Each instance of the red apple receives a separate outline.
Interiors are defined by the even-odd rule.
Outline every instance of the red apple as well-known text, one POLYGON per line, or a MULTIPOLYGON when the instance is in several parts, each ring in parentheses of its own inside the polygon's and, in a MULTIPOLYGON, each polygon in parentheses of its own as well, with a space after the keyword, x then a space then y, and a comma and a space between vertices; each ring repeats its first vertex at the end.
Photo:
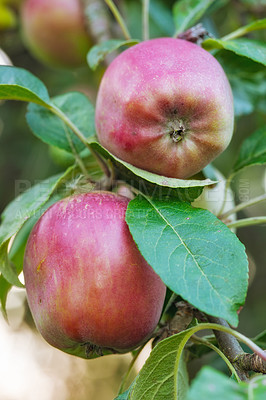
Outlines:
POLYGON ((81 0, 25 0, 22 6, 21 15, 22 29, 26 44, 35 56, 41 61, 48 65, 62 67, 76 67, 86 62, 86 55, 91 45, 91 41, 85 27, 85 22, 82 11, 81 0))
POLYGON ((96 110, 96 125, 99 141, 112 153, 121 159, 141 168, 158 174, 176 178, 187 178, 198 172, 222 152, 228 145, 232 136, 234 115, 231 89, 223 69, 213 56, 199 46, 181 39, 160 38, 143 42, 132 47, 123 52, 113 61, 104 74, 97 97, 96 110))
POLYGON ((73 195, 54 204, 44 213, 33 229, 27 243, 24 262, 25 283, 29 305, 37 327, 44 338, 53 346, 66 352, 86 358, 88 349, 92 345, 97 347, 113 349, 121 353, 134 348, 150 337, 158 322, 162 309, 166 288, 160 278, 147 263, 138 250, 125 221, 125 214, 129 199, 109 192, 93 192, 84 194, 73 195))

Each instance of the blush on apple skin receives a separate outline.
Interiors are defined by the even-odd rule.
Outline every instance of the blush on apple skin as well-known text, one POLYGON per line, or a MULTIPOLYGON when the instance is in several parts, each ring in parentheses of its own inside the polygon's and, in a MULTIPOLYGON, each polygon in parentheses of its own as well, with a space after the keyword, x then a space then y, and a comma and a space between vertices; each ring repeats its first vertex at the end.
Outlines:
POLYGON ((50 66, 69 68, 76 67, 86 63, 86 55, 92 44, 86 29, 80 0, 25 0, 21 9, 21 17, 22 31, 26 45, 39 60, 50 66))
POLYGON ((54 204, 45 212, 33 229, 27 243, 24 261, 24 269, 25 283, 29 305, 38 330, 50 345, 67 352, 86 358, 86 344, 90 343, 103 348, 114 349, 119 352, 124 352, 137 346, 150 337, 159 320, 164 301, 166 288, 160 278, 147 263, 140 253, 131 235, 125 220, 125 214, 129 199, 109 192, 94 192, 72 196, 54 204))
POLYGON ((234 116, 232 92, 226 76, 221 66, 212 55, 200 47, 185 40, 169 38, 159 38, 140 43, 124 51, 113 61, 104 74, 98 94, 96 105, 96 129, 100 143, 117 157, 138 167, 164 176, 178 178, 187 178, 197 173, 221 153, 229 144, 233 131, 234 116))

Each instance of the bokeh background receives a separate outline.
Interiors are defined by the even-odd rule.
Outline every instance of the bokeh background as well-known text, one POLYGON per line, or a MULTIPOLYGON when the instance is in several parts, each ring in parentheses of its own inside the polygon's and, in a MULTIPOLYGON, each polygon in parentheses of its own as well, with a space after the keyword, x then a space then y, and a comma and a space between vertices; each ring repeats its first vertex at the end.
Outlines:
MULTIPOLYGON (((87 361, 68 356, 52 348, 41 339, 35 330, 27 305, 24 289, 13 289, 9 295, 7 307, 9 319, 9 326, 0 315, 0 400, 55 400, 89 400, 108 400, 115 397, 122 377, 126 371, 131 359, 131 355, 113 356, 87 361)), ((65 169, 67 161, 64 156, 40 141, 30 131, 25 121, 26 104, 18 102, 5 102, 0 104, 0 213, 20 191, 41 180, 65 169)), ((266 125, 266 89, 265 70, 259 65, 221 51, 216 56, 224 66, 234 90, 236 114, 236 121, 234 137, 228 149, 214 161, 214 165, 227 177, 236 158, 238 150, 243 140, 262 125, 266 125)), ((20 0, 1 0, 0 5, 0 46, 9 56, 15 66, 26 68, 42 80, 47 87, 51 96, 61 94, 71 90, 81 90, 95 103, 97 89, 104 69, 102 65, 94 74, 86 65, 74 70, 53 69, 40 63, 29 52, 22 40, 19 14, 20 0), (4 23, 3 14, 1 19, 1 4, 8 5, 15 19, 9 25, 4 23)), ((245 306, 241 312, 239 330, 251 338, 266 329, 265 307, 266 303, 266 226, 259 226, 239 229, 237 233, 240 239, 245 245, 251 260, 250 285, 245 306)), ((218 37, 222 36, 258 18, 266 17, 266 0, 241 0, 235 1, 217 0, 202 22, 209 32, 218 37)), ((265 167, 255 167, 242 171, 232 183, 236 204, 266 192, 266 174, 265 167)), ((174 26, 171 16, 174 1, 151 0, 151 10, 150 25, 152 37, 169 36, 174 32, 174 26)), ((141 2, 136 0, 116 0, 117 5, 124 16, 133 37, 141 38, 141 2)), ((266 201, 256 206, 251 207, 240 213, 239 217, 266 215, 266 201)), ((207 362, 223 367, 214 354, 191 365, 192 376, 201 364, 207 362)), ((111 15, 106 8, 107 15, 117 37, 123 37, 111 15)), ((262 31, 249 35, 255 39, 265 40, 265 33, 262 31)))

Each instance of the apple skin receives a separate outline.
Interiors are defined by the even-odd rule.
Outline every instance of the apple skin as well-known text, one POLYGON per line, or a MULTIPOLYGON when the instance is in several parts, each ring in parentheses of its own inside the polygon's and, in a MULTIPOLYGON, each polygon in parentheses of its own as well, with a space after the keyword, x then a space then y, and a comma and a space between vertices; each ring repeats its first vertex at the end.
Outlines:
POLYGON ((112 62, 106 71, 101 82, 96 103, 96 129, 100 143, 119 158, 135 166, 163 176, 184 179, 197 173, 221 153, 229 144, 233 131, 234 117, 232 92, 226 76, 221 66, 212 55, 200 47, 185 40, 169 38, 159 38, 142 42, 124 51, 112 62))
POLYGON ((82 8, 80 0, 25 0, 21 9, 21 14, 22 32, 26 46, 30 49, 34 56, 44 63, 50 66, 68 68, 79 66, 86 63, 86 55, 92 44, 85 27, 85 21, 82 12, 82 8))
POLYGON ((119 352, 125 352, 136 347, 149 338, 158 323, 164 302, 166 288, 160 278, 147 263, 139 251, 131 235, 125 220, 125 214, 129 199, 110 192, 93 192, 89 193, 73 195, 54 204, 44 213, 33 229, 28 240, 25 252, 24 265, 25 284, 29 306, 38 329, 46 341, 55 347, 68 353, 87 358, 86 345, 91 344, 101 348, 113 349, 119 352))

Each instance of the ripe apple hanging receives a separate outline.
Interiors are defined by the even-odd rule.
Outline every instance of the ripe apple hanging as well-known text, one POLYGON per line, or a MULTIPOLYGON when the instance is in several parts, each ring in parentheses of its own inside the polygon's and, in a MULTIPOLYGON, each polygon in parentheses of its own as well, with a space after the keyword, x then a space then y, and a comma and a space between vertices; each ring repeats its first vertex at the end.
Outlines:
POLYGON ((135 166, 164 176, 184 179, 197 173, 221 153, 229 144, 233 130, 234 115, 231 89, 222 67, 212 55, 197 45, 181 39, 161 38, 142 42, 124 51, 113 61, 104 74, 98 94, 96 106, 96 128, 100 143, 119 158, 135 166))
POLYGON ((129 199, 109 192, 94 192, 71 196, 52 205, 42 216, 33 229, 27 243, 24 261, 24 269, 25 283, 29 305, 37 327, 42 335, 51 345, 68 353, 85 358, 92 347, 112 349, 118 352, 124 352, 134 348, 150 337, 159 320, 163 306, 166 288, 160 278, 147 263, 140 253, 131 235, 125 220, 125 214, 129 199))

